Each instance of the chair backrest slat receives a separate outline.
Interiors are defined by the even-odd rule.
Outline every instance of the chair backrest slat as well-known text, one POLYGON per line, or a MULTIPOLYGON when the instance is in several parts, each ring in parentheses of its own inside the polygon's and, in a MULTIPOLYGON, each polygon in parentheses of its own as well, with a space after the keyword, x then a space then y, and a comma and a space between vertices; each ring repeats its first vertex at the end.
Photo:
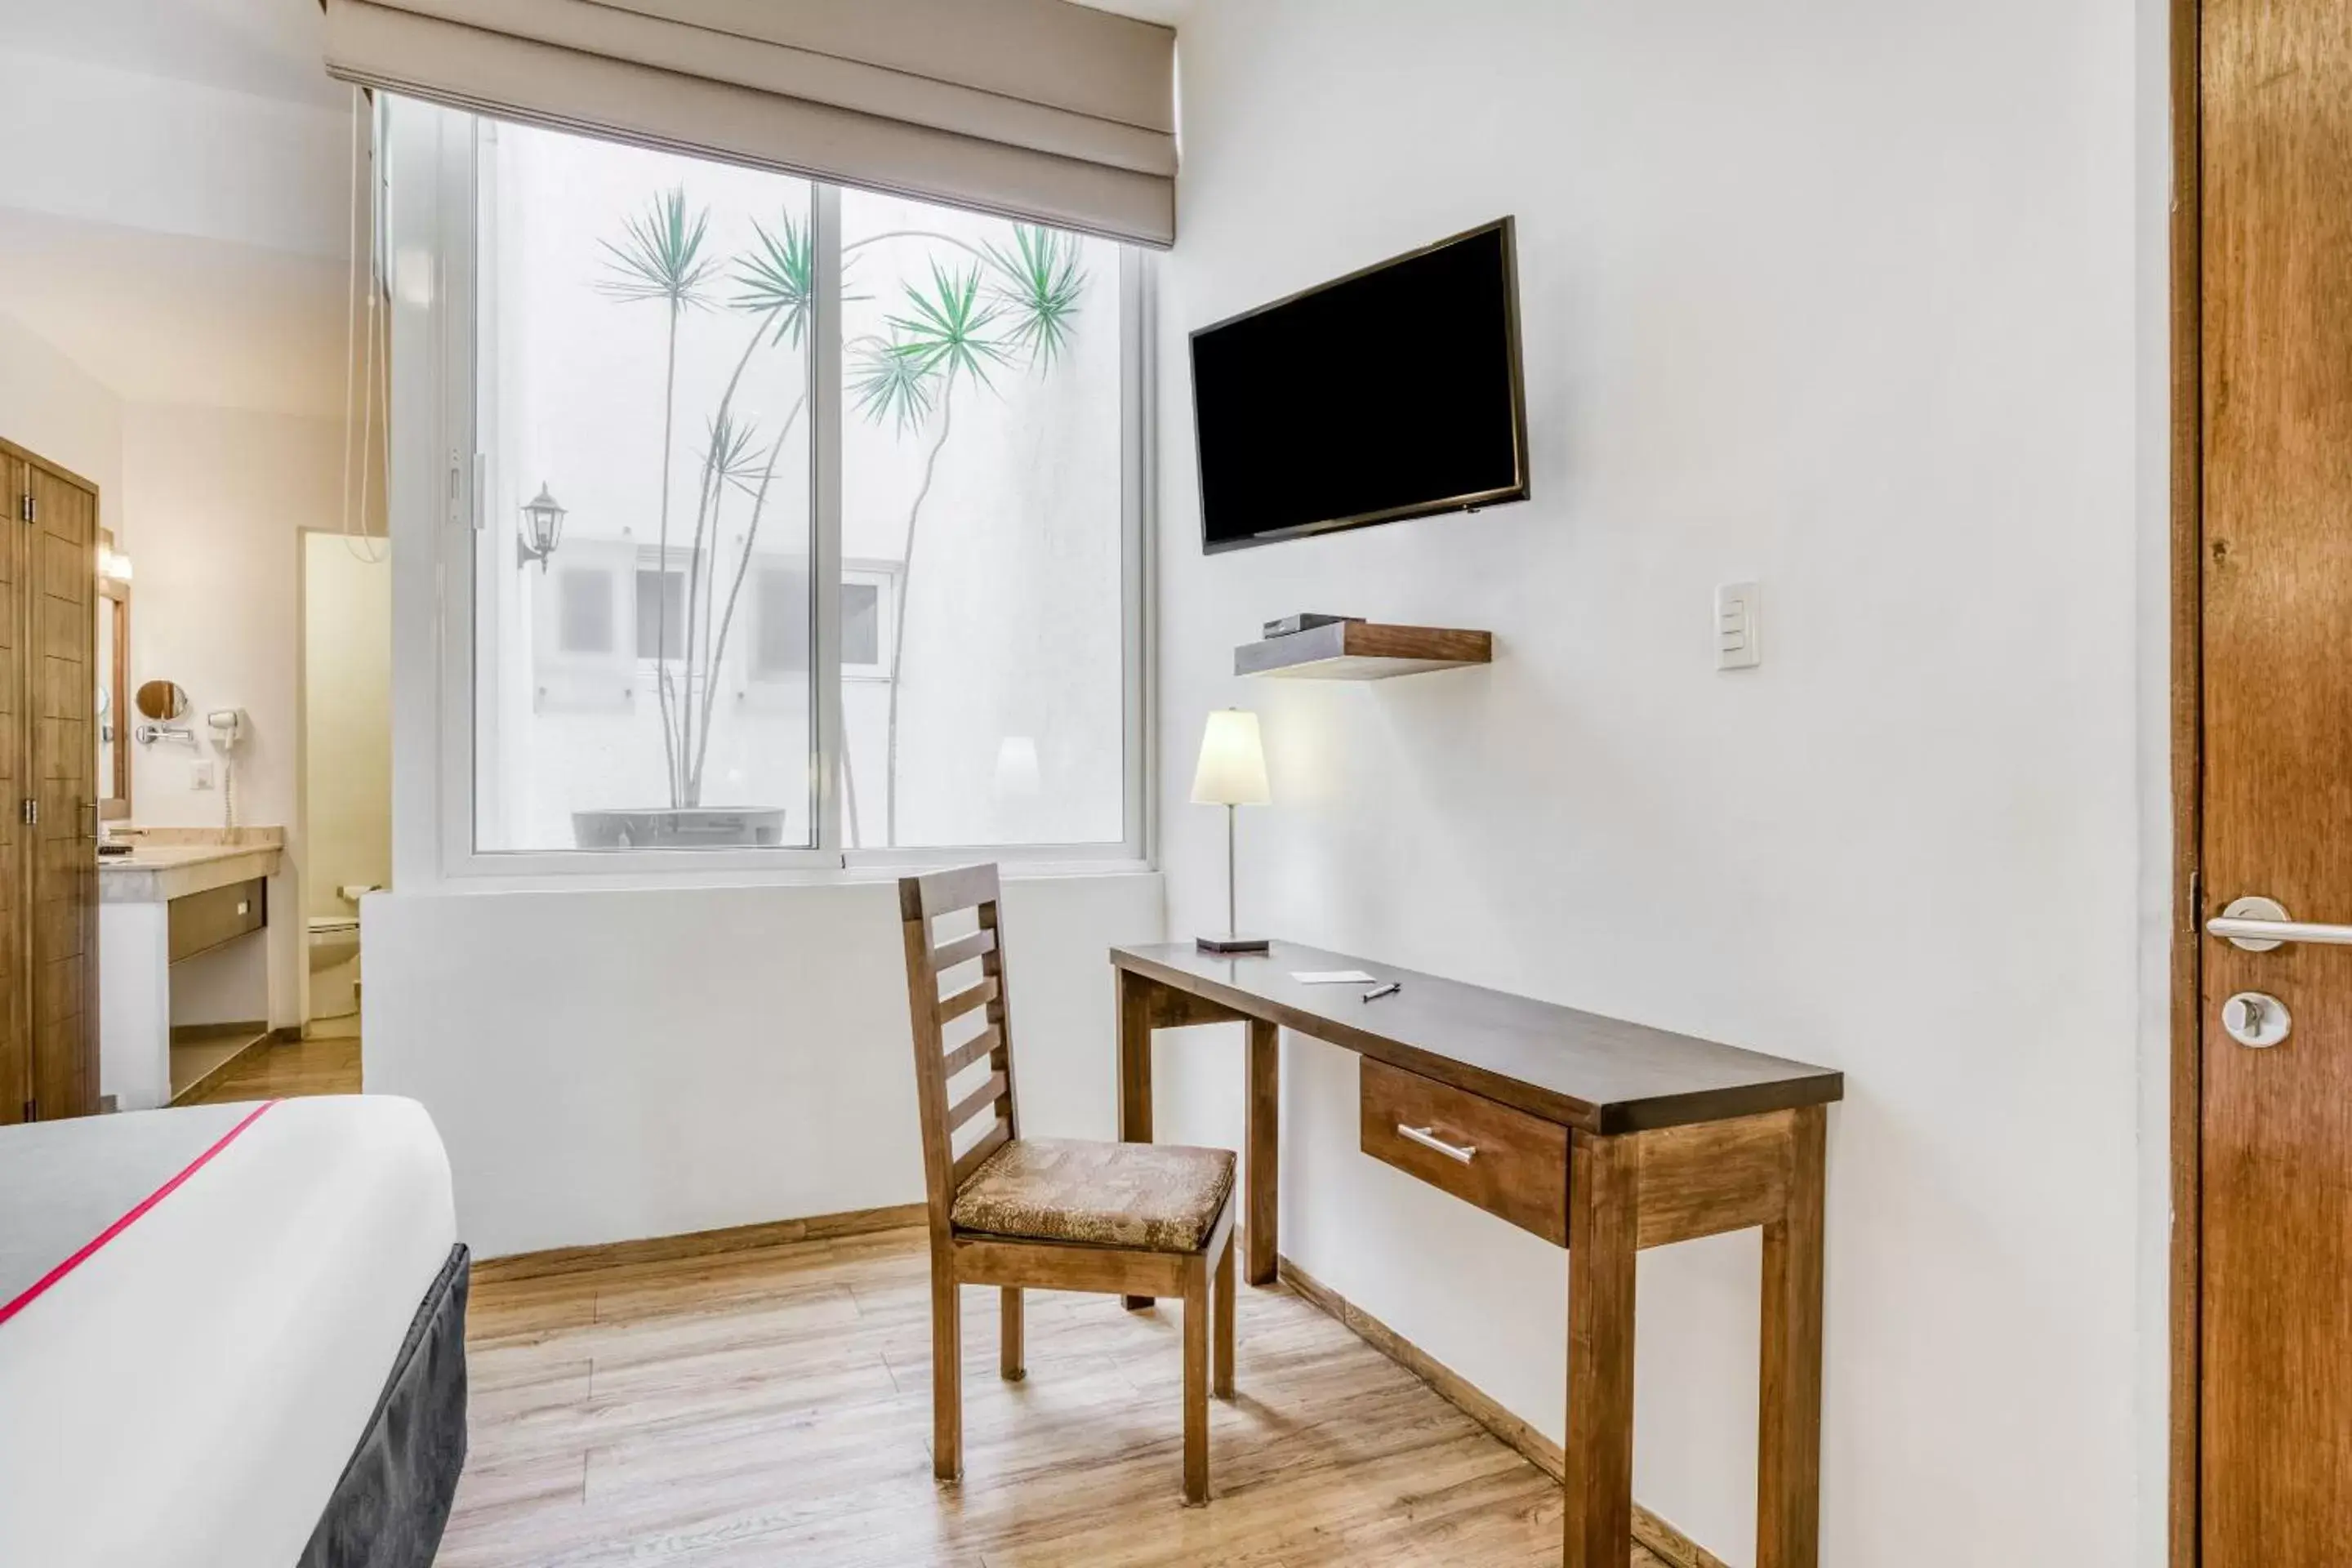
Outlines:
POLYGON ((982 1085, 950 1109, 946 1119, 951 1134, 983 1110, 993 1111, 1001 1121, 1003 1092, 1007 1083, 1006 1074, 993 1071, 982 1085))
POLYGON ((939 1007, 939 1017, 942 1023, 949 1022, 998 997, 1001 989, 998 980, 992 976, 987 976, 970 988, 941 1002, 939 1007))
POLYGON ((946 1057, 942 1079, 943 1082, 950 1081, 980 1060, 994 1054, 1002 1047, 1003 1040, 1000 1031, 991 1026, 971 1040, 949 1052, 946 1057))
POLYGON ((899 889, 928 1202, 935 1243, 946 1237, 953 1198, 964 1181, 993 1151, 1019 1134, 997 872, 994 865, 982 865, 901 879, 899 889), (980 977, 948 997, 940 995, 942 973, 977 962, 980 977), (950 1105, 952 1079, 985 1060, 990 1065, 987 1079, 950 1105), (939 942, 937 921, 968 913, 977 921, 977 930, 939 942), (992 1110, 994 1115, 959 1156, 957 1133, 992 1110), (950 1026, 976 1016, 981 1026, 967 1038, 960 1027, 950 1039, 950 1026))
POLYGON ((999 1121, 992 1123, 982 1138, 955 1161, 952 1170, 952 1185, 958 1189, 986 1159, 1010 1140, 1007 1123, 999 1121))

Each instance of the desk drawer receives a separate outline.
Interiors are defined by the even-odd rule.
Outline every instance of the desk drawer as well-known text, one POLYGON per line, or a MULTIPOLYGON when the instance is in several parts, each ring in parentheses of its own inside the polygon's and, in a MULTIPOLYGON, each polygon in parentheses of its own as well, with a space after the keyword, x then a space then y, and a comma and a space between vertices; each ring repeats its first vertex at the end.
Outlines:
POLYGON ((174 898, 167 906, 167 962, 175 963, 264 927, 267 922, 267 885, 265 879, 256 879, 174 898))
POLYGON ((1360 1145, 1363 1152, 1562 1247, 1567 1246, 1568 1130, 1507 1106, 1368 1058, 1360 1068, 1360 1145), (1466 1158, 1432 1146, 1440 1143, 1468 1153, 1466 1158))

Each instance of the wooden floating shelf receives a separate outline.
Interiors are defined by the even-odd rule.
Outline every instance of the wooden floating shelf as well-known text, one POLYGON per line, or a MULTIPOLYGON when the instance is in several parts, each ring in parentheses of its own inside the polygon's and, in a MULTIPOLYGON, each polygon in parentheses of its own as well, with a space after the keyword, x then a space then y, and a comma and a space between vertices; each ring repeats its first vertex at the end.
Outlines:
POLYGON ((1328 625, 1239 647, 1234 653, 1235 675, 1321 679, 1370 680, 1491 663, 1493 634, 1482 631, 1345 622, 1328 625))

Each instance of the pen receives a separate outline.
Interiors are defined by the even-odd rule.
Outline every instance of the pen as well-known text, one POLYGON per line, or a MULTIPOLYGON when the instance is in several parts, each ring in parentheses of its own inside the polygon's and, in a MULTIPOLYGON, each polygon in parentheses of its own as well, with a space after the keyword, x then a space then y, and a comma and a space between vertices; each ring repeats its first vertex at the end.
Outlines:
POLYGON ((1402 988, 1401 982, 1391 982, 1377 986, 1362 994, 1360 1000, 1368 1003, 1400 992, 1402 988))

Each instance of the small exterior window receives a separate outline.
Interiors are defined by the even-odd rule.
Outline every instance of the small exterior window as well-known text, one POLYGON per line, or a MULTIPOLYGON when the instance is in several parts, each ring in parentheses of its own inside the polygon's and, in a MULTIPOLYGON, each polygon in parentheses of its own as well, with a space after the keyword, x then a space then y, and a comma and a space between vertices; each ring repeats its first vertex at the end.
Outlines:
POLYGON ((686 631, 686 573, 678 570, 664 571, 641 567, 636 574, 636 649, 639 659, 650 662, 658 658, 675 661, 682 658, 686 631))
POLYGON ((562 654, 598 656, 612 653, 614 641, 614 585, 610 573, 583 569, 567 569, 559 574, 559 626, 558 649, 562 654))

